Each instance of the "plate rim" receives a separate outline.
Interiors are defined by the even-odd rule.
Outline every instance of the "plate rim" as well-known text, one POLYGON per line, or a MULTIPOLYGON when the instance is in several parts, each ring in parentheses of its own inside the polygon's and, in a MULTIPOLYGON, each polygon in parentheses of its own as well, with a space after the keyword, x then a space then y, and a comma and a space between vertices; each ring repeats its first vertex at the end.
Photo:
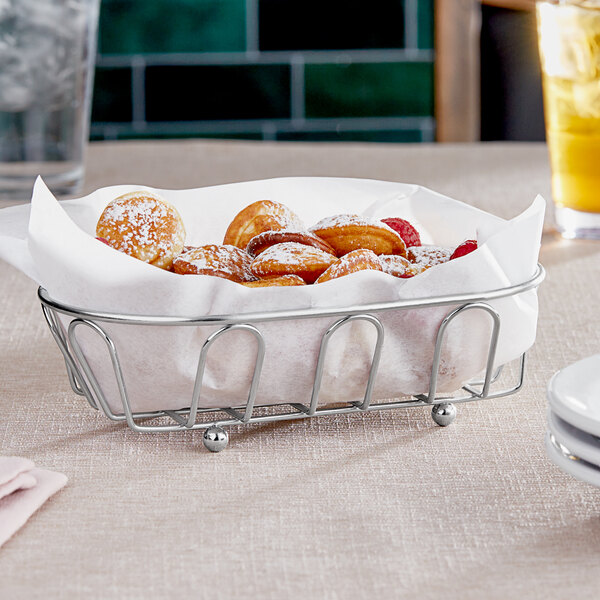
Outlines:
POLYGON ((564 472, 574 477, 579 480, 594 486, 595 487, 600 487, 600 467, 596 467, 577 461, 573 461, 564 456, 554 445, 551 439, 551 432, 546 430, 545 440, 546 452, 551 461, 564 472))
POLYGON ((586 433, 596 436, 600 436, 600 420, 592 419, 588 416, 583 415, 562 402, 559 395, 553 390, 556 380, 566 371, 572 367, 588 361, 592 362, 597 360, 600 368, 600 352, 570 364, 556 372, 549 381, 547 388, 547 399, 554 413, 567 423, 572 426, 586 433))
POLYGON ((597 437, 579 429, 564 420, 549 407, 548 410, 548 428, 555 438, 572 452, 576 456, 600 468, 600 441, 597 437), (574 429, 589 440, 576 437, 568 428, 574 429))

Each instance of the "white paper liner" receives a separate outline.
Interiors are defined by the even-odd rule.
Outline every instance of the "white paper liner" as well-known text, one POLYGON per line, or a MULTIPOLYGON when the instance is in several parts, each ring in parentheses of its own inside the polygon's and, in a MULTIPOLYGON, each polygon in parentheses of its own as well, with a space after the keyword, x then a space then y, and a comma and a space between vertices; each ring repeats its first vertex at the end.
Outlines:
MULTIPOLYGON (((419 186, 380 181, 336 178, 282 178, 187 190, 159 190, 136 184, 102 188, 83 198, 58 203, 40 179, 35 186, 31 205, 0 210, 0 255, 46 288, 53 299, 74 306, 114 313, 195 317, 306 308, 347 307, 370 303, 462 293, 479 293, 525 282, 535 273, 546 202, 538 196, 527 210, 509 222, 419 186), (158 193, 175 206, 185 222, 188 246, 222 242, 225 230, 239 210, 258 199, 270 199, 288 205, 309 227, 324 217, 340 213, 355 213, 375 218, 402 217, 416 225, 424 242, 454 248, 466 239, 478 239, 478 250, 466 256, 432 268, 412 279, 400 279, 382 272, 364 271, 314 286, 249 288, 224 279, 206 276, 182 276, 153 267, 116 251, 95 239, 95 225, 105 205, 117 196, 140 188, 158 193)), ((219 327, 159 326, 101 324, 116 344, 133 411, 173 410, 189 406, 202 344, 219 327)), ((381 360, 372 400, 428 392, 434 343, 439 324, 453 306, 380 312, 376 314, 386 328, 381 360)), ((338 317, 255 323, 265 338, 266 352, 256 402, 257 406, 287 402, 309 403, 322 335, 338 317)), ((367 322, 352 322, 335 333, 329 345, 319 403, 362 400, 376 337, 375 327, 367 322)), ((200 400, 200 407, 242 406, 246 401, 255 361, 256 342, 249 332, 233 331, 218 339, 209 350, 200 400)), ((485 367, 492 319, 482 311, 469 311, 452 322, 448 330, 439 372, 438 392, 453 392, 485 367)), ((501 324, 496 366, 517 358, 534 343, 537 320, 537 293, 533 290, 519 295, 488 302, 500 313, 501 324)), ((104 342, 92 331, 81 326, 78 338, 113 412, 123 412, 110 359, 104 342)))

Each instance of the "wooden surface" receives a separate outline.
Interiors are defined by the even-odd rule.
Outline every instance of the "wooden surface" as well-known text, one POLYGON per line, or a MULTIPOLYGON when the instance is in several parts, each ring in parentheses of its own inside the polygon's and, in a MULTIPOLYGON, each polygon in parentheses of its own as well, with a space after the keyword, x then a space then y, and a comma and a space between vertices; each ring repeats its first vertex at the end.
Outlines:
POLYGON ((480 138, 480 63, 479 40, 481 21, 481 13, 479 0, 435 0, 435 96, 436 140, 442 142, 462 142, 475 141, 480 138))

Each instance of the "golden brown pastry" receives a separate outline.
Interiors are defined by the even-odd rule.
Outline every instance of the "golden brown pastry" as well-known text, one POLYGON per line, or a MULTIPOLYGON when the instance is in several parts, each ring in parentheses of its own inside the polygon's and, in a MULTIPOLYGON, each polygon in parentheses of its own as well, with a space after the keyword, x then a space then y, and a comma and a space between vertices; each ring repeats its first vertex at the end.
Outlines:
POLYGON ((368 249, 377 254, 394 254, 406 256, 406 248, 403 240, 395 231, 381 221, 368 219, 358 215, 343 214, 325 218, 309 229, 310 231, 330 244, 335 250, 338 256, 342 256, 356 249, 368 249))
POLYGON ((226 231, 223 244, 232 245, 245 249, 252 238, 261 233, 270 230, 275 231, 283 229, 296 230, 300 231, 306 228, 297 215, 286 206, 282 204, 268 200, 260 200, 249 205, 236 215, 226 231))
POLYGON ((209 275, 223 278, 240 283, 256 280, 250 269, 252 258, 244 251, 234 246, 209 244, 204 246, 189 249, 174 259, 173 268, 176 273, 184 275, 209 275))
POLYGON ((267 231, 259 234, 251 239, 246 248, 246 251, 253 256, 257 256, 269 247, 279 243, 294 242, 317 248, 335 256, 335 250, 326 242, 317 236, 307 231, 299 232, 301 231, 278 230, 280 231, 267 231))
POLYGON ((408 248, 407 253, 407 257, 411 262, 420 267, 427 268, 448 262, 452 253, 451 249, 441 247, 432 245, 423 245, 408 248))
POLYGON ((264 279, 248 282, 242 282, 247 287, 261 287, 284 286, 291 286, 306 285, 306 282, 302 278, 297 275, 291 274, 280 276, 268 279, 264 279))
POLYGON ((185 229, 180 216, 176 209, 166 201, 157 195, 147 191, 137 191, 120 196, 109 203, 101 214, 96 227, 96 236, 113 248, 135 258, 163 269, 169 270, 175 257, 183 250, 185 239, 185 229))
POLYGON ((332 264, 338 260, 335 256, 316 248, 293 242, 286 242, 269 247, 253 260, 251 267, 253 274, 260 279, 266 279, 289 274, 297 275, 308 283, 312 283, 332 264))
POLYGON ((396 277, 403 278, 410 278, 420 273, 422 269, 405 258, 398 255, 380 255, 379 258, 381 264, 384 272, 388 273, 396 277))
POLYGON ((325 271, 321 274, 315 282, 317 284, 348 275, 355 272, 363 270, 371 270, 382 271, 383 268, 378 256, 373 251, 366 249, 357 249, 341 257, 339 261, 332 265, 325 271))

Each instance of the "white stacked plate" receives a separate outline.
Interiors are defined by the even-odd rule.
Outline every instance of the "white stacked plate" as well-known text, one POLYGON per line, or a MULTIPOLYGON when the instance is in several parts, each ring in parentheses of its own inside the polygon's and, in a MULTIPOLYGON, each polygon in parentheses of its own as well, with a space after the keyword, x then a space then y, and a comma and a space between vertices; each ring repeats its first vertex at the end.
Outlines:
POLYGON ((546 436, 546 447, 549 457, 558 467, 577 478, 600 488, 600 354, 584 359, 565 368, 555 374, 549 382, 547 394, 549 403, 548 420, 548 430, 546 436))

